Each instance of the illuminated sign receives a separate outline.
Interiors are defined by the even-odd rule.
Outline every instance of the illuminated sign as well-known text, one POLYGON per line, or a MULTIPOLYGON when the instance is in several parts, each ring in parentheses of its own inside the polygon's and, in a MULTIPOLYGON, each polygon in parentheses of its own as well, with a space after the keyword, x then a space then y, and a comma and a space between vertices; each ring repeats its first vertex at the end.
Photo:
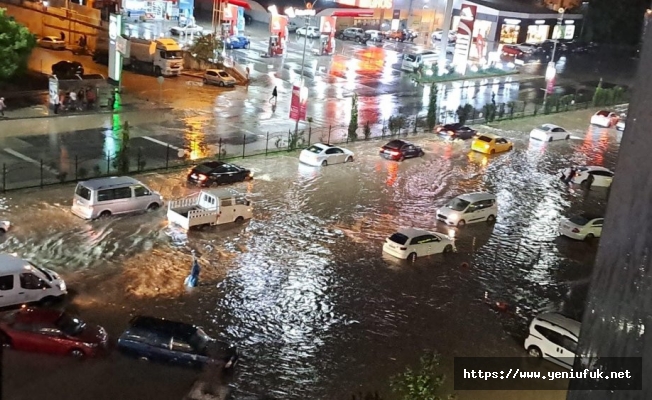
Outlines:
POLYGON ((505 24, 512 25, 519 25, 521 22, 521 20, 515 19, 505 19, 504 22, 505 24))
POLYGON ((574 24, 574 20, 566 20, 564 23, 569 25, 574 24))
MULTIPOLYGON (((460 18, 457 31, 457 40, 455 46, 453 57, 453 64, 458 72, 461 74, 465 73, 468 61, 472 39, 475 17, 476 19, 477 6, 468 4, 461 5, 460 18)), ((441 51, 446 51, 442 49, 441 51)))
POLYGON ((304 10, 298 9, 296 10, 294 10, 295 15, 298 16, 312 16, 316 15, 315 10, 309 9, 304 10))
POLYGON ((536 20, 535 23, 536 24, 538 25, 545 24, 545 20, 536 20))
POLYGON ((474 21, 475 19, 475 6, 465 5, 464 5, 461 10, 460 15, 460 19, 464 21, 474 21))
POLYGON ((340 4, 345 5, 361 8, 374 9, 393 9, 393 0, 335 0, 335 2, 340 4))
MULTIPOLYGON (((118 51, 117 41, 120 36, 120 32, 122 24, 122 15, 116 14, 110 14, 109 21, 109 64, 109 78, 115 81, 120 81, 123 61, 122 56, 118 51)), ((123 49, 125 53, 129 50, 123 49)))

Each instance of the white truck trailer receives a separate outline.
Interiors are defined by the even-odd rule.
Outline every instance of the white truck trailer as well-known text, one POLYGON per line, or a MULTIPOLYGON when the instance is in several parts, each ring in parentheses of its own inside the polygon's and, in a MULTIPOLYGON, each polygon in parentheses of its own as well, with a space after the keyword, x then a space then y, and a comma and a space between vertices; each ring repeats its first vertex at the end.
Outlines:
POLYGON ((169 202, 167 216, 169 222, 182 227, 187 230, 194 226, 216 225, 235 222, 238 223, 252 218, 252 205, 245 195, 237 191, 230 189, 205 189, 192 196, 169 202))
POLYGON ((168 76, 179 76, 183 68, 183 58, 182 49, 174 39, 164 38, 154 40, 150 40, 135 38, 129 38, 129 53, 128 64, 136 71, 150 74, 168 76))

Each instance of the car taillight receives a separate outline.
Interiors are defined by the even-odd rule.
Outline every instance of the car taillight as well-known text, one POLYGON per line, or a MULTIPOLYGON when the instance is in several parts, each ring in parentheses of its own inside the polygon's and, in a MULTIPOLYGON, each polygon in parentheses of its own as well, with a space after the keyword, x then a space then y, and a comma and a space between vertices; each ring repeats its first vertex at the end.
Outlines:
POLYGON ((448 131, 448 133, 451 137, 452 136, 456 133, 453 131, 448 131))
POLYGON ((201 181, 203 181, 207 179, 207 176, 203 174, 201 174, 198 176, 198 180, 201 181))
POLYGON ((407 250, 407 247, 400 247, 399 249, 405 251, 403 250, 407 250))
POLYGON ((577 228, 575 228, 571 231, 574 233, 578 233, 581 231, 577 228))
POLYGON ((390 154, 393 155, 399 155, 399 152, 397 151, 391 151, 390 154))

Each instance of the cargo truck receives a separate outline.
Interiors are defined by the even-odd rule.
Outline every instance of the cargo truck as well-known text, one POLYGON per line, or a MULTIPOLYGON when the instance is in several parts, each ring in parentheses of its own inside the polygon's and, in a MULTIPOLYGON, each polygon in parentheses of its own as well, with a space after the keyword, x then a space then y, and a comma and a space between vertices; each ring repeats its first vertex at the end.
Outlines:
POLYGON ((167 216, 169 222, 179 226, 187 230, 193 227, 212 225, 216 225, 235 222, 238 223, 252 218, 252 209, 251 202, 241 193, 231 189, 205 189, 189 197, 169 202, 167 216))
POLYGON ((129 38, 129 65, 136 71, 144 73, 152 73, 158 76, 176 76, 180 74, 183 68, 183 57, 181 48, 174 39, 164 38, 155 40, 151 40, 134 38, 129 38))

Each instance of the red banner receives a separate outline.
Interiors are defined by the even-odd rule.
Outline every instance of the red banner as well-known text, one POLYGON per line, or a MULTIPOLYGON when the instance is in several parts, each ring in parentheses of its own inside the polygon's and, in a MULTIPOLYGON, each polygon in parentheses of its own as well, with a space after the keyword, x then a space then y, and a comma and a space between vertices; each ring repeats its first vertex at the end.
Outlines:
POLYGON ((270 20, 270 35, 277 35, 282 38, 286 38, 286 30, 288 19, 288 17, 283 15, 277 14, 272 14, 270 20))
POLYGON ((230 24, 229 29, 229 36, 235 33, 234 29, 236 28, 237 24, 238 10, 238 6, 231 4, 226 4, 223 11, 222 22, 230 24))
POLYGON ((474 24, 476 16, 477 6, 464 3, 461 7, 460 14, 460 21, 458 25, 457 33, 461 35, 465 35, 469 37, 469 39, 472 37, 473 33, 474 24))
POLYGON ((554 92, 555 82, 555 77, 553 77, 547 81, 546 93, 551 94, 554 92))
POLYGON ((328 35, 335 32, 336 22, 336 17, 332 16, 322 16, 321 19, 320 30, 321 34, 328 35))
POLYGON ((292 91, 291 103, 289 117, 294 120, 306 120, 307 102, 307 87, 301 87, 294 85, 292 91))

